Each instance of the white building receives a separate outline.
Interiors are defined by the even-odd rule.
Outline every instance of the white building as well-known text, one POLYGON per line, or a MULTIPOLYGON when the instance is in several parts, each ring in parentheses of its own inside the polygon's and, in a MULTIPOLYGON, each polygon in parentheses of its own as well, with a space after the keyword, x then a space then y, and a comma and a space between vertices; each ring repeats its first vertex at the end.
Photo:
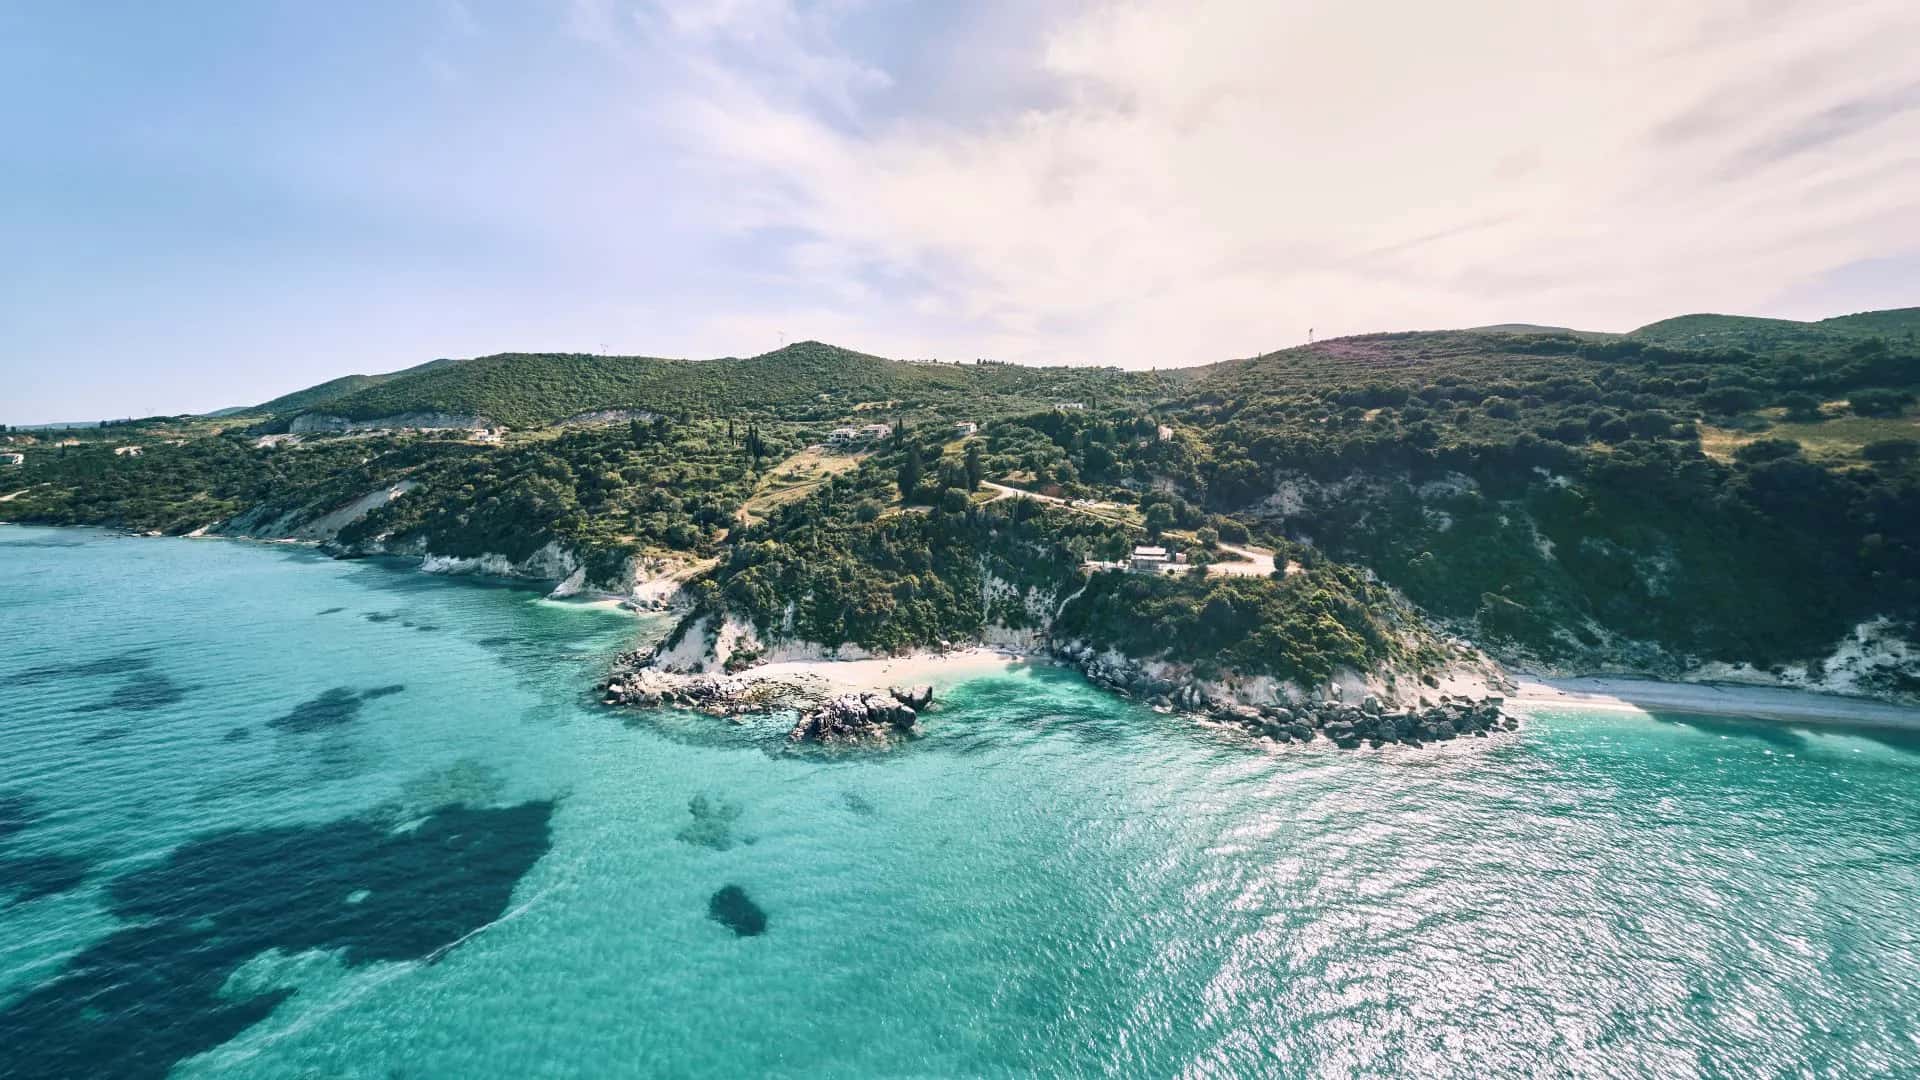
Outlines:
POLYGON ((859 437, 866 440, 875 440, 882 439, 892 436, 893 429, 890 425, 882 423, 865 425, 859 429, 859 437))
POLYGON ((849 427, 835 428, 829 433, 828 442, 835 445, 844 445, 854 441, 859 437, 856 429, 849 427))
POLYGON ((24 465, 24 455, 20 453, 0 453, 0 464, 13 465, 24 465))
POLYGON ((977 433, 978 427, 977 423, 968 421, 956 423, 955 428, 956 432, 959 437, 966 437, 971 436, 977 433))
POLYGON ((140 456, 142 452, 142 448, 138 446, 131 445, 113 448, 115 456, 140 456))
POLYGON ((1057 402, 1054 406, 1055 410, 1068 411, 1073 411, 1084 410, 1086 406, 1083 402, 1073 401, 1071 402, 1057 402))
POLYGON ((1157 572, 1171 563, 1169 552, 1163 547, 1142 545, 1134 547, 1131 561, 1132 569, 1138 572, 1157 572))

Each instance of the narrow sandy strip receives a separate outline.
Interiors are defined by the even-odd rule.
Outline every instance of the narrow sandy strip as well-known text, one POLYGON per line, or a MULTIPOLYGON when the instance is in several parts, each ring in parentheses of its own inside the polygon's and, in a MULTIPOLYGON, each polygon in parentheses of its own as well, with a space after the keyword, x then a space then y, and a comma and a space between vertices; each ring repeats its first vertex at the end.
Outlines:
POLYGON ((1619 677, 1585 677, 1547 680, 1521 679, 1517 692, 1508 696, 1507 706, 1525 709, 1558 707, 1644 713, 1656 711, 1733 716, 1806 723, 1822 723, 1920 730, 1920 709, 1862 699, 1775 688, 1717 684, 1677 683, 1619 677))
POLYGON ((740 678, 788 680, 818 679, 839 692, 854 692, 886 687, 928 684, 944 686, 979 677, 1009 672, 1027 665, 1030 659, 1017 653, 981 647, 949 652, 853 660, 794 660, 764 664, 742 672, 740 678))

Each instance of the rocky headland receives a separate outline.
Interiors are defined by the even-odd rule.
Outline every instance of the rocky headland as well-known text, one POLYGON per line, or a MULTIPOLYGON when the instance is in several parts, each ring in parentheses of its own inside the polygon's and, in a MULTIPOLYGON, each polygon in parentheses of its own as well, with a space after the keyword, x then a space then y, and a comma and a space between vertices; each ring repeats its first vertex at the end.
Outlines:
MULTIPOLYGON (((1171 677, 1142 663, 1102 654, 1082 645, 1067 644, 1027 658, 1074 668, 1096 685, 1164 712, 1176 712, 1243 729, 1250 735, 1281 744, 1326 741, 1341 749, 1398 744, 1414 746, 1463 738, 1485 738, 1517 731, 1521 719, 1505 709, 1505 696, 1490 692, 1443 692, 1435 679, 1406 701, 1366 691, 1350 701, 1341 684, 1331 684, 1317 697, 1302 695, 1254 703, 1221 693, 1217 684, 1189 676, 1171 677)), ((623 655, 600 689, 603 705, 633 709, 676 708, 724 718, 790 712, 795 718, 788 737, 793 742, 836 744, 879 743, 916 732, 935 695, 932 684, 850 691, 837 668, 853 668, 860 662, 819 660, 798 673, 786 664, 778 674, 754 667, 735 674, 680 673, 653 666, 651 651, 623 655)), ((921 663, 938 666, 940 657, 927 657, 921 663)))

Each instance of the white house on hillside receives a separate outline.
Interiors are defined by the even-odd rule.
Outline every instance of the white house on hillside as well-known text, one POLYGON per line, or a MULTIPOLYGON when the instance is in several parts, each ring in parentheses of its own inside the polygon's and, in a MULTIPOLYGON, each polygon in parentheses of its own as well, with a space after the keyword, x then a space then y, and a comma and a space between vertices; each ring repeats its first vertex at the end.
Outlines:
POLYGON ((1143 545, 1134 547, 1132 555, 1132 567, 1135 571, 1148 572, 1156 572, 1168 565, 1170 561, 1169 553, 1164 547, 1143 545))

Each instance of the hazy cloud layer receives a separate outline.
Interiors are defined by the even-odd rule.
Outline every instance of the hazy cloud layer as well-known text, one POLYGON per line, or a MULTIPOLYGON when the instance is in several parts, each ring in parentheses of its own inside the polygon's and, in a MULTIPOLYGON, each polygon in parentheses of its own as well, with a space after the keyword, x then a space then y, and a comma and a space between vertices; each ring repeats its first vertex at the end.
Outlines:
POLYGON ((1339 333, 1519 320, 1618 330, 1691 310, 1805 317, 1920 302, 1920 6, 1904 0, 1309 5, 1262 0, 927 4, 892 0, 585 0, 553 5, 447 0, 419 5, 243 5, 184 20, 162 6, 126 8, 109 35, 82 4, 0 13, 0 94, 23 107, 0 113, 0 223, 13 257, 0 263, 0 422, 146 413, 251 402, 335 375, 508 349, 580 349, 697 356, 756 353, 807 336, 895 355, 1163 365, 1203 362, 1339 333))
MULTIPOLYGON (((793 274, 913 284, 896 306, 856 317, 868 341, 900 350, 950 354, 958 347, 1023 360, 1105 360, 1134 366, 1216 359, 1321 333, 1522 320, 1622 329, 1684 310, 1779 310, 1782 294, 1847 263, 1920 247, 1920 84, 1914 76, 1920 9, 1906 2, 1556 5, 1301 5, 1252 0, 1144 0, 1093 6, 1035 31, 1045 43, 1037 67, 1063 89, 1056 101, 969 125, 904 117, 870 128, 836 123, 751 66, 716 62, 673 108, 690 160, 714 176, 716 225, 794 233, 782 254, 793 274)), ((823 71, 825 93, 858 107, 914 74, 849 78, 857 64, 832 52, 830 31, 787 42, 779 72, 823 71)), ((799 18, 782 6, 755 5, 754 18, 778 25, 799 18)))

